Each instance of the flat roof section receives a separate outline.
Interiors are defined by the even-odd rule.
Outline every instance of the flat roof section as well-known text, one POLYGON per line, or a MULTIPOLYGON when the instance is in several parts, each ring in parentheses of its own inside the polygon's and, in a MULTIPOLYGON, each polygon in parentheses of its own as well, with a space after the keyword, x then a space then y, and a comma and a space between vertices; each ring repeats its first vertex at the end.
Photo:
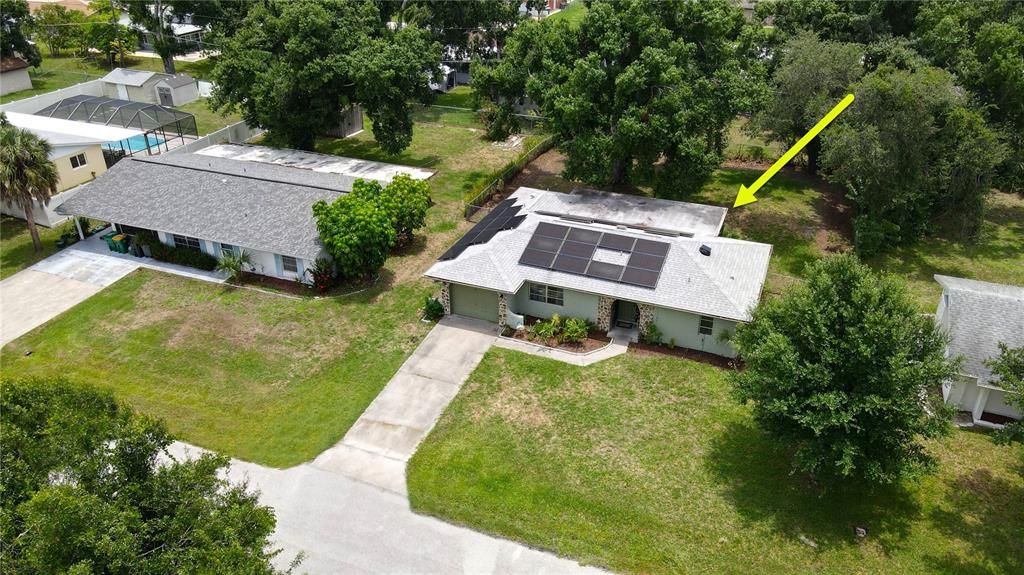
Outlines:
POLYGON ((358 179, 373 180, 388 184, 398 174, 406 174, 415 180, 426 180, 434 175, 434 171, 416 167, 384 163, 291 149, 279 149, 261 146, 242 144, 221 144, 198 150, 197 154, 227 158, 235 160, 273 164, 305 169, 318 172, 339 174, 358 179))
POLYGON ((548 215, 563 217, 576 221, 628 226, 648 231, 662 232, 693 237, 714 237, 719 235, 728 209, 722 207, 621 194, 585 188, 578 188, 569 194, 544 194, 530 207, 530 211, 548 215))
POLYGON ((99 144, 119 141, 141 135, 142 131, 111 126, 101 125, 36 115, 13 112, 6 112, 6 116, 12 125, 22 129, 28 130, 45 139, 53 146, 99 144))

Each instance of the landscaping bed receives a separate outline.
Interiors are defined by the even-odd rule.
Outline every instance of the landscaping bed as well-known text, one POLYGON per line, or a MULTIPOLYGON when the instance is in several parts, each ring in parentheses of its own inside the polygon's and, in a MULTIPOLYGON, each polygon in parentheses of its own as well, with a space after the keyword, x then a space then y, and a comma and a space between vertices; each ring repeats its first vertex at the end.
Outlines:
POLYGON ((995 445, 986 434, 961 430, 926 445, 939 462, 936 474, 888 488, 820 491, 790 472, 789 448, 766 435, 753 420, 748 409, 731 399, 726 370, 664 354, 628 353, 585 368, 506 349, 492 347, 408 464, 408 485, 412 509, 584 562, 627 573, 798 573, 1005 574, 1024 573, 1024 476, 1021 472, 1022 448, 995 445), (856 527, 867 529, 866 539, 858 541, 856 527))
POLYGON ((721 368, 738 369, 742 367, 742 360, 727 358, 719 355, 678 346, 672 347, 664 344, 658 345, 640 342, 630 344, 628 351, 639 356, 684 358, 693 361, 711 365, 721 368))
POLYGON ((577 353, 587 353, 607 346, 611 341, 603 332, 592 328, 585 338, 578 342, 562 342, 555 338, 543 339, 532 336, 528 329, 517 329, 506 328, 502 334, 505 337, 551 348, 577 353))

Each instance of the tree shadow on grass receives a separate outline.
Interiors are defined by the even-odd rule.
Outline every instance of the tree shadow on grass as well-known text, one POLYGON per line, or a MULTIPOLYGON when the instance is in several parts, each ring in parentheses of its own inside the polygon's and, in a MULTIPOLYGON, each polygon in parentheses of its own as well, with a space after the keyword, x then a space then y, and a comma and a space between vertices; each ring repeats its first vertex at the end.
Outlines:
MULTIPOLYGON (((1024 573, 1024 487, 993 475, 989 469, 981 467, 950 481, 947 486, 950 505, 933 510, 929 517, 936 529, 949 538, 967 542, 976 557, 966 558, 951 553, 926 558, 935 571, 972 575, 993 575, 997 573, 1024 573)), ((1024 464, 1015 471, 1024 476, 1024 464)))
POLYGON ((351 137, 346 138, 321 138, 317 140, 316 151, 322 153, 388 163, 392 163, 427 168, 435 166, 441 162, 441 157, 436 155, 426 155, 420 156, 410 153, 409 148, 398 154, 389 154, 382 150, 376 140, 351 137))
POLYGON ((824 492, 808 485, 798 477, 790 474, 791 462, 786 449, 751 423, 731 423, 713 441, 705 463, 724 489, 724 494, 743 518, 751 523, 768 523, 774 530, 796 541, 806 536, 822 550, 856 544, 855 529, 860 526, 868 530, 868 540, 888 553, 898 548, 909 533, 913 520, 920 515, 920 508, 910 493, 901 487, 879 488, 872 490, 858 488, 836 489, 824 492))

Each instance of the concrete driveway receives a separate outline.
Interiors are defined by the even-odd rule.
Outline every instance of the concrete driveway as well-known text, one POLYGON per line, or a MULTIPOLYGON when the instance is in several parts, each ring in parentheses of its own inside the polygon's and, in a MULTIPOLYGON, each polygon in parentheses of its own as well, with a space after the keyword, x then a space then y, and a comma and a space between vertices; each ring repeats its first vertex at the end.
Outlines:
POLYGON ((446 316, 436 325, 338 444, 319 455, 313 462, 314 467, 338 473, 402 495, 406 494, 405 471, 406 463, 495 340, 497 333, 496 324, 455 316, 446 316))
POLYGON ((118 259, 76 250, 69 248, 55 254, 0 282, 0 347, 46 322, 88 298, 136 269, 139 265, 118 259))
MULTIPOLYGON (((230 481, 248 481, 250 487, 260 491, 260 502, 275 509, 277 525, 273 540, 284 552, 277 562, 283 567, 301 551, 306 557, 296 571, 314 574, 342 573, 349 574, 376 573, 399 574, 455 573, 476 574, 597 574, 606 572, 514 543, 413 513, 404 497, 307 464, 281 470, 233 460, 227 474, 230 481)), ((194 456, 202 450, 182 443, 174 443, 169 450, 177 459, 194 456)))
POLYGON ((0 347, 62 313, 139 268, 144 267, 195 279, 219 283, 224 281, 223 273, 203 271, 145 258, 110 252, 100 233, 63 250, 0 282, 0 347))

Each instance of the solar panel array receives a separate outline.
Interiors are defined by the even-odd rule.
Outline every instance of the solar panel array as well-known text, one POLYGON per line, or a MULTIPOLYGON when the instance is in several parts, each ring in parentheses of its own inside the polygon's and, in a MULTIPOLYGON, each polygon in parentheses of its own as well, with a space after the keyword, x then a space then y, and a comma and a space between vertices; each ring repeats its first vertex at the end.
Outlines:
POLYGON ((472 245, 485 244, 500 231, 517 228, 527 216, 519 214, 521 207, 514 205, 515 199, 506 199, 493 208, 490 212, 457 242, 438 259, 442 261, 454 259, 460 255, 466 248, 472 245))
POLYGON ((649 288, 656 286, 670 246, 666 243, 605 232, 542 222, 537 227, 519 261, 520 264, 649 288), (628 260, 625 266, 593 259, 598 248, 628 254, 628 260))

